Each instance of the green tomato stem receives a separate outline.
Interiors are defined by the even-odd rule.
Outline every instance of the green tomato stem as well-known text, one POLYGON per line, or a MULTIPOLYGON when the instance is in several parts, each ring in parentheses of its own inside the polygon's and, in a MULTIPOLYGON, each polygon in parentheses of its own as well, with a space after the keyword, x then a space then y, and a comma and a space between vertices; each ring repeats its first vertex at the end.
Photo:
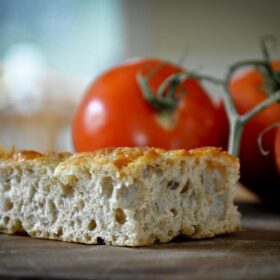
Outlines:
POLYGON ((148 78, 144 77, 140 74, 137 75, 137 80, 143 94, 143 96, 146 100, 157 112, 166 111, 172 112, 176 110, 177 106, 177 102, 174 98, 168 97, 167 98, 159 97, 155 96, 153 92, 149 86, 148 78))
POLYGON ((228 152, 233 155, 238 157, 240 153, 241 140, 245 125, 255 116, 265 109, 270 105, 280 100, 280 91, 275 93, 252 109, 242 116, 237 113, 236 107, 233 101, 232 96, 229 91, 227 86, 225 89, 225 93, 224 97, 225 105, 226 112, 229 120, 230 132, 228 146, 228 152))
POLYGON ((278 122, 276 122, 272 124, 267 127, 259 134, 258 141, 258 145, 262 155, 266 156, 269 155, 270 151, 269 150, 265 150, 262 143, 262 139, 264 135, 265 134, 269 131, 273 129, 274 128, 280 127, 280 121, 278 122))
POLYGON ((230 130, 228 146, 228 152, 233 155, 236 156, 238 156, 240 152, 240 148, 242 135, 244 128, 244 124, 241 122, 239 117, 231 117, 230 120, 230 130))
POLYGON ((246 123, 250 120, 256 115, 262 111, 270 105, 277 102, 278 101, 280 101, 280 91, 277 91, 271 96, 267 99, 266 99, 255 107, 250 111, 240 117, 241 121, 245 124, 246 123))
POLYGON ((235 114, 232 110, 235 106, 233 102, 229 100, 229 98, 228 94, 225 95, 225 99, 229 105, 230 106, 226 106, 226 109, 228 117, 229 117, 230 131, 228 147, 228 152, 235 156, 239 156, 241 140, 242 135, 245 125, 255 116, 265 109, 270 105, 278 101, 280 101, 280 91, 278 91, 278 92, 258 105, 248 112, 246 114, 242 115, 235 114))

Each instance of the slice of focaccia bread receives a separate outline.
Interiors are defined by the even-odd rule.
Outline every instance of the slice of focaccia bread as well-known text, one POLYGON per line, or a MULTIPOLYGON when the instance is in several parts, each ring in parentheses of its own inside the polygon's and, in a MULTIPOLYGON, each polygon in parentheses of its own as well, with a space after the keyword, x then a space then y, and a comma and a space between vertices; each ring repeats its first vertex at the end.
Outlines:
POLYGON ((90 153, 70 154, 43 154, 28 151, 4 153, 0 156, 0 231, 9 234, 24 232, 33 237, 52 239, 90 244, 103 243, 122 246, 143 246, 158 242, 167 242, 181 234, 191 238, 203 238, 240 230, 240 216, 233 202, 235 187, 239 174, 239 163, 237 159, 216 148, 202 148, 189 151, 181 150, 173 151, 151 148, 110 148, 90 153))

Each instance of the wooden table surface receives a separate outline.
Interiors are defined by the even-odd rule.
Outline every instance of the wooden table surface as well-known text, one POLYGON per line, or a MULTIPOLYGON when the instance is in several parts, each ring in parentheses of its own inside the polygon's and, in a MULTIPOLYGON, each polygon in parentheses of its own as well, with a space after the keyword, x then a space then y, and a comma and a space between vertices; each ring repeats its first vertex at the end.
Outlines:
POLYGON ((160 244, 145 248, 123 248, 100 245, 84 245, 55 241, 34 239, 23 236, 11 236, 0 234, 0 278, 19 279, 25 278, 40 279, 60 278, 65 279, 165 279, 280 279, 280 215, 267 213, 256 204, 240 204, 240 209, 243 214, 243 222, 244 230, 238 233, 222 236, 212 239, 193 241, 180 238, 168 244, 160 244))

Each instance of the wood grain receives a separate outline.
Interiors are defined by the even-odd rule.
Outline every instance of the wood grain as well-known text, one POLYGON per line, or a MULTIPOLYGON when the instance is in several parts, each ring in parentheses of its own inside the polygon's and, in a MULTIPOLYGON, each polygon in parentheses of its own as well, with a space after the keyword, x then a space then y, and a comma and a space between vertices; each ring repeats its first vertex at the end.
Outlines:
POLYGON ((73 244, 57 241, 41 240, 23 236, 16 236, 0 235, 0 277, 14 279, 26 278, 49 279, 53 278, 72 279, 198 279, 280 279, 280 216, 266 212, 254 204, 244 204, 239 207, 243 213, 243 222, 244 230, 238 233, 205 240, 187 240, 183 238, 179 238, 168 244, 160 244, 145 248, 136 248, 138 249, 116 247, 73 244))

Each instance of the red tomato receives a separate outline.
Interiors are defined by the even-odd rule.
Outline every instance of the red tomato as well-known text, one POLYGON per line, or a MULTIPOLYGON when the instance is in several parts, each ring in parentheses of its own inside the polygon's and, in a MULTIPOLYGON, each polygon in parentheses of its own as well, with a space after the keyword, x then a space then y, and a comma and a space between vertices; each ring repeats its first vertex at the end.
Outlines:
MULTIPOLYGON (((275 122, 280 120, 280 104, 273 104, 252 119, 246 126, 242 137, 240 154, 241 164, 241 179, 245 185, 246 185, 258 194, 264 199, 271 200, 272 197, 276 190, 280 195, 280 180, 277 173, 274 155, 275 130, 272 130, 265 134, 263 141, 263 147, 271 153, 267 156, 263 156, 261 153, 257 143, 257 139, 259 135, 266 127, 275 122)), ((264 83, 260 74, 257 71, 253 70, 246 73, 239 78, 233 80, 231 84, 231 90, 233 95, 233 99, 240 114, 246 113, 258 104, 267 98, 267 97, 263 89, 264 83)), ((280 61, 276 61, 273 65, 274 70, 280 70, 280 61)))
POLYGON ((74 146, 76 151, 90 151, 101 148, 111 146, 153 146, 168 149, 184 148, 188 149, 201 146, 210 145, 220 146, 220 114, 207 95, 202 87, 194 80, 188 80, 181 85, 186 93, 182 99, 175 113, 169 116, 169 124, 166 128, 158 119, 159 114, 144 98, 136 78, 139 73, 146 75, 156 69, 160 68, 150 81, 150 86, 154 92, 165 79, 174 73, 183 71, 178 66, 155 59, 139 59, 122 64, 106 72, 96 79, 89 88, 79 107, 73 119, 72 132, 74 146))

